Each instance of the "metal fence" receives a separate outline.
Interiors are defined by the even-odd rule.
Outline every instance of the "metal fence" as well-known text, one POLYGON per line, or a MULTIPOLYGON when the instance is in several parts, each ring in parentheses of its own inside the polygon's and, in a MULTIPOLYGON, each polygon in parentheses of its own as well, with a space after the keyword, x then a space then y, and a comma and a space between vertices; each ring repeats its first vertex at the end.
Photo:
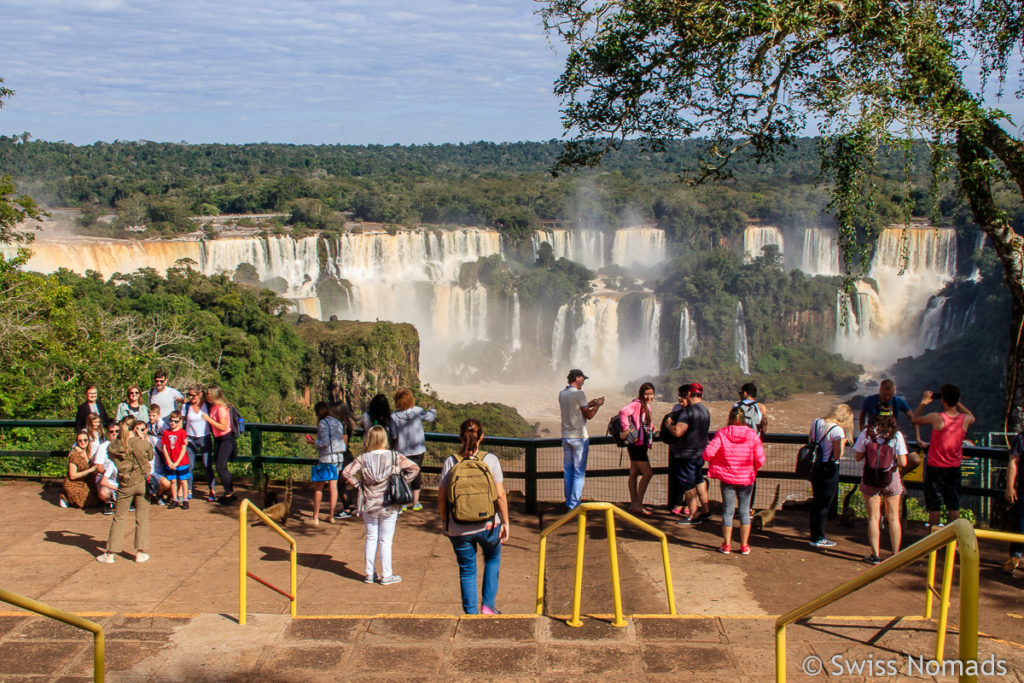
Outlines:
MULTIPOLYGON (((556 438, 528 438, 486 437, 482 448, 499 456, 505 478, 505 486, 513 502, 520 501, 525 512, 536 512, 540 503, 563 502, 563 473, 561 441, 556 438)), ((245 433, 239 441, 239 456, 235 463, 243 466, 256 482, 262 481, 269 466, 285 466, 301 477, 302 470, 317 463, 312 448, 305 445, 304 436, 317 432, 314 426, 261 423, 247 423, 245 433), (287 452, 307 452, 308 458, 281 454, 287 452)), ((780 502, 806 500, 811 494, 810 484, 793 473, 797 451, 806 441, 806 434, 766 434, 765 438, 766 464, 758 474, 754 508, 770 507, 778 488, 780 502)), ((1002 499, 1005 488, 1005 473, 1008 454, 1005 448, 964 447, 964 507, 974 510, 979 519, 988 519, 992 500, 1002 499)), ((611 502, 628 501, 627 482, 629 462, 625 449, 617 448, 610 436, 591 437, 583 499, 611 502)), ((0 461, 13 458, 65 458, 68 449, 32 450, 7 449, 7 430, 68 430, 67 447, 71 445, 71 420, 0 420, 0 461)), ((427 433, 428 451, 423 468, 425 487, 436 487, 442 461, 457 448, 458 436, 450 434, 427 433)), ((650 452, 650 461, 655 474, 644 502, 655 506, 667 503, 668 446, 658 443, 650 452)), ((860 478, 860 464, 846 457, 841 468, 841 483, 858 483, 860 478)), ((907 481, 905 485, 909 495, 923 501, 921 482, 907 481)), ((719 499, 718 487, 713 483, 708 490, 713 499, 719 499)))

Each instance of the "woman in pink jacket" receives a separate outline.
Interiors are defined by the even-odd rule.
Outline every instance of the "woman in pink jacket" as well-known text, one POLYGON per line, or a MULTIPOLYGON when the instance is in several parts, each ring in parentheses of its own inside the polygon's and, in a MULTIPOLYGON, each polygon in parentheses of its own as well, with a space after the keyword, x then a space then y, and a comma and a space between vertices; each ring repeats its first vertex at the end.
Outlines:
POLYGON ((627 447, 630 463, 628 486, 630 501, 629 511, 634 514, 651 515, 652 513, 643 506, 643 500, 653 474, 649 459, 649 452, 653 444, 653 422, 651 412, 651 403, 655 396, 655 387, 651 382, 645 382, 639 388, 638 397, 620 410, 618 414, 621 431, 626 432, 634 430, 637 436, 636 441, 627 447))
POLYGON ((740 554, 749 554, 750 550, 748 543, 750 530, 750 502, 757 470, 765 463, 765 455, 762 443, 756 431, 745 424, 745 415, 739 407, 734 407, 730 412, 727 426, 717 432, 704 451, 703 459, 709 463, 708 477, 720 480, 723 504, 723 543, 718 550, 725 555, 731 553, 731 539, 734 514, 738 507, 740 519, 740 554))

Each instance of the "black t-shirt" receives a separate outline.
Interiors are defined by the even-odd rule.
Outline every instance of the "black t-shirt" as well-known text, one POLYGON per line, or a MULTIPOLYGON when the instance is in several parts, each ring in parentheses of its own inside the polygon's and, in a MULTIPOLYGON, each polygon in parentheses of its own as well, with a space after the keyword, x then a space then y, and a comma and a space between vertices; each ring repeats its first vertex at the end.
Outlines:
POLYGON ((678 421, 688 424, 687 432, 671 447, 672 453, 678 456, 691 456, 695 454, 701 454, 707 445, 711 419, 708 408, 701 402, 687 407, 680 412, 678 421))

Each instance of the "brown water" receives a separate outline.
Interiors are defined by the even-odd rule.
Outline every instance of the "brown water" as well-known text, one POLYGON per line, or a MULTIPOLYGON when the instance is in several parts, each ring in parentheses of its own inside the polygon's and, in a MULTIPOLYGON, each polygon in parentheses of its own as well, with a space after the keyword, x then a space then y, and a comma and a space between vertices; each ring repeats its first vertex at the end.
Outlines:
MULTIPOLYGON (((511 384, 503 382, 487 382, 465 385, 434 383, 428 385, 443 399, 459 403, 474 402, 498 402, 513 406, 530 424, 537 424, 538 435, 558 437, 560 433, 560 419, 557 395, 566 385, 555 373, 549 381, 526 384, 511 384)), ((769 431, 775 433, 806 433, 813 419, 827 413, 831 407, 846 399, 836 395, 820 393, 796 394, 787 400, 766 403, 769 416, 769 431)), ((606 402, 591 422, 590 431, 592 436, 603 435, 604 428, 611 416, 636 396, 623 393, 621 388, 613 389, 586 382, 584 390, 589 399, 605 396, 606 402)), ((725 424, 732 401, 708 402, 712 420, 712 428, 717 429, 725 424)), ((672 408, 672 404, 655 401, 653 411, 657 421, 672 408)))

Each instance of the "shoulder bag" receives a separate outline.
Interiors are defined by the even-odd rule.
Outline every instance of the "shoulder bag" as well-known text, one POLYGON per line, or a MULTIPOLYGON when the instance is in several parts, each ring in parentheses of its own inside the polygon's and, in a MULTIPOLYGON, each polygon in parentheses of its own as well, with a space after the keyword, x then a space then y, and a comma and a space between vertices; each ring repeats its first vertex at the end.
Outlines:
POLYGON ((399 466, 398 455, 396 451, 392 451, 393 459, 393 465, 392 472, 389 478, 387 491, 388 495, 389 504, 401 506, 407 505, 413 503, 413 494, 411 489, 405 479, 399 466))

